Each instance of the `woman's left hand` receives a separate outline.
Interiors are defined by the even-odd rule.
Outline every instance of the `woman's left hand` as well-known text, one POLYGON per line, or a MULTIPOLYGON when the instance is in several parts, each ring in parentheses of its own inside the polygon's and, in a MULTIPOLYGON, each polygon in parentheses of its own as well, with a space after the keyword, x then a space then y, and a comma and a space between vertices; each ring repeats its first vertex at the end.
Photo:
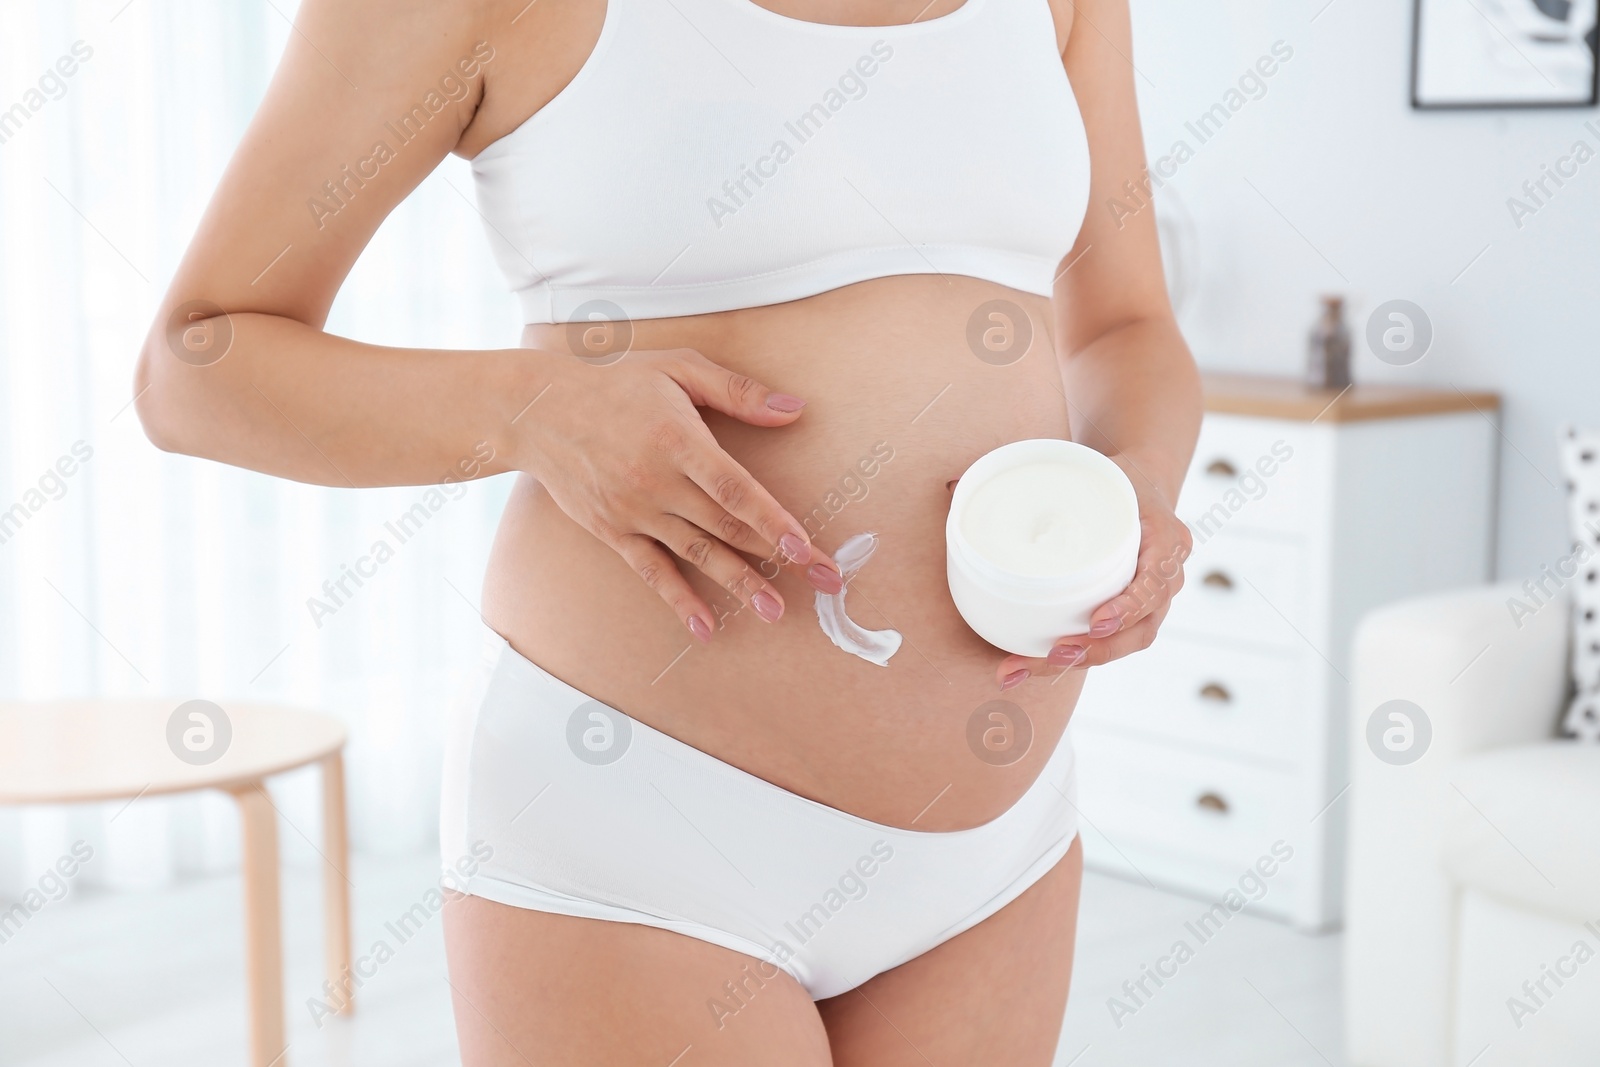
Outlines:
POLYGON ((1171 505, 1132 464, 1119 456, 1111 456, 1128 474, 1136 489, 1141 523, 1141 544, 1135 575, 1124 591, 1092 612, 1089 634, 1061 637, 1045 659, 1008 655, 997 665, 996 680, 1002 690, 1013 688, 1032 677, 1052 676, 1109 662, 1150 646, 1174 596, 1183 587, 1183 563, 1192 550, 1192 536, 1187 526, 1177 517, 1171 505))

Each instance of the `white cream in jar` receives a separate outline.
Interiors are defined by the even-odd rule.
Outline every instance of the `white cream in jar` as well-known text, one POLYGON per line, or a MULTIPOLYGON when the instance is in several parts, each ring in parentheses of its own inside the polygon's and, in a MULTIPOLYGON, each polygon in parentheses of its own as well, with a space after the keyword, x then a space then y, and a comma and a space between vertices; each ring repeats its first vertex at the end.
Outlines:
POLYGON ((986 454, 971 465, 956 485, 946 526, 948 582, 953 600, 968 625, 988 642, 1011 653, 1032 657, 1045 657, 1059 638, 1087 633, 1093 610, 1122 591, 1133 578, 1141 539, 1137 500, 1132 484, 1119 467, 1103 454, 1074 442, 1052 439, 1033 439, 1009 443, 986 454))

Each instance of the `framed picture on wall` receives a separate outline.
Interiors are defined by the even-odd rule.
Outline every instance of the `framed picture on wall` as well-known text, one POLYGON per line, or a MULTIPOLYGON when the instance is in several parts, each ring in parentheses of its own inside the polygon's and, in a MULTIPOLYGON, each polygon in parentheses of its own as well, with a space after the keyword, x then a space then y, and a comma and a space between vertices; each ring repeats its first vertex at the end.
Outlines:
POLYGON ((1572 107, 1593 106, 1597 103, 1597 71, 1596 0, 1415 0, 1411 104, 1416 108, 1572 107))

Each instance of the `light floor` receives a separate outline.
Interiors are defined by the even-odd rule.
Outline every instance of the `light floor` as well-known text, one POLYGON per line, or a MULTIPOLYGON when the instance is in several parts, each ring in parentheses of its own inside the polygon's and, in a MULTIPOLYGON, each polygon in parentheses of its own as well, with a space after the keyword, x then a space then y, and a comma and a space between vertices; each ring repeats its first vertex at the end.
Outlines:
MULTIPOLYGON (((239 884, 236 878, 214 878, 157 893, 90 896, 47 906, 0 950, 0 1064, 4 1067, 243 1067, 245 1059, 239 884)), ((1106 1001, 1181 938, 1196 943, 1183 926, 1205 909, 1199 901, 1090 873, 1085 883, 1076 974, 1056 1067, 1341 1067, 1337 936, 1307 937, 1273 922, 1238 914, 1157 990, 1117 1026, 1106 1001)), ((404 943, 386 929, 434 884, 433 856, 398 858, 357 857, 353 873, 356 956, 382 937, 396 951, 362 987, 356 1015, 315 1024, 306 1001, 320 993, 320 895, 315 872, 285 870, 284 901, 291 1067, 443 1067, 457 1063, 438 917, 404 943)))

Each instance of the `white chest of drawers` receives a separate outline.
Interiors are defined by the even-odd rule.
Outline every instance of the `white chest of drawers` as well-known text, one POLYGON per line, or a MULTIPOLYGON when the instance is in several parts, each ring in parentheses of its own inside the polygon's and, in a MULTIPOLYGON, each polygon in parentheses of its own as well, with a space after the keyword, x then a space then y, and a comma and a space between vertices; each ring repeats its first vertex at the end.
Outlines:
POLYGON ((1206 379, 1207 415, 1177 510, 1196 538, 1185 582, 1154 645, 1142 653, 1091 671, 1071 727, 1077 748, 1085 858, 1091 867, 1186 892, 1233 910, 1238 905, 1317 931, 1340 919, 1345 799, 1349 643, 1356 619, 1378 604, 1438 588, 1482 582, 1489 576, 1493 540, 1498 401, 1493 395, 1360 385, 1337 398, 1286 381, 1215 375, 1206 379))

